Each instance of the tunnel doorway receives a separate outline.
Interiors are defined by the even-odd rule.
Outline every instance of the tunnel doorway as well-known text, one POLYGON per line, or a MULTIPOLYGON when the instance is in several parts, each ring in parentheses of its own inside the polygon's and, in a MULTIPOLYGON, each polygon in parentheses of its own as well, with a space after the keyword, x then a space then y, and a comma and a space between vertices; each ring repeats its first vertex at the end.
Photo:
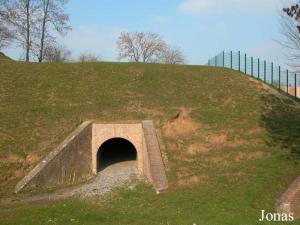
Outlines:
POLYGON ((133 144, 129 141, 125 139, 121 138, 113 138, 104 142, 99 148, 97 154, 97 172, 98 172, 113 164, 119 163, 122 162, 127 162, 131 161, 135 163, 136 166, 137 156, 137 152, 133 144))

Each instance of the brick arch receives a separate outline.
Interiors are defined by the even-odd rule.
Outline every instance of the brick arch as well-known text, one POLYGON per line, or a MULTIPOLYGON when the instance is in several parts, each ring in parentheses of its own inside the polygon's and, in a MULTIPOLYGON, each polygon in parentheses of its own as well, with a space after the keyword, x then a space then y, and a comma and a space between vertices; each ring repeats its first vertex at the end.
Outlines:
POLYGON ((137 154, 137 166, 140 171, 143 171, 144 160, 143 157, 143 148, 145 147, 143 131, 141 124, 93 124, 93 129, 92 152, 92 170, 95 175, 97 172, 97 154, 99 149, 102 144, 111 139, 118 138, 124 139, 128 141, 135 147, 137 154))

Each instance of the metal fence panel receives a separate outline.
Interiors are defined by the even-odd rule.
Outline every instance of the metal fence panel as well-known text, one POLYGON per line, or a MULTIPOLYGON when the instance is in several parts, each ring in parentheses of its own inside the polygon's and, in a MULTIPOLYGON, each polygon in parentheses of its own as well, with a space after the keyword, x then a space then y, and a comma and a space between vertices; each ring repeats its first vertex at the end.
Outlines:
POLYGON ((280 66, 278 66, 271 62, 268 62, 259 58, 255 58, 246 54, 242 54, 240 51, 236 52, 229 51, 231 52, 222 52, 214 57, 208 60, 208 66, 230 68, 235 70, 246 74, 271 85, 279 89, 287 94, 300 98, 300 80, 299 75, 293 72, 284 69, 280 66))

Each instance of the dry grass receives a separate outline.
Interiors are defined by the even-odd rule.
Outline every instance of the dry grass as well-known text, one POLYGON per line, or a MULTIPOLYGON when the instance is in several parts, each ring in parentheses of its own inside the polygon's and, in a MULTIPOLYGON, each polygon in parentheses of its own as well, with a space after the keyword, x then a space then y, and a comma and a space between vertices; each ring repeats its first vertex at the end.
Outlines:
POLYGON ((5 158, 1 158, 0 161, 2 163, 22 163, 26 160, 24 158, 18 155, 11 153, 9 153, 5 158))
POLYGON ((176 173, 177 179, 177 185, 183 187, 191 187, 195 185, 203 184, 207 182, 208 182, 208 175, 204 174, 198 175, 191 175, 190 171, 180 170, 180 171, 176 173))
MULTIPOLYGON (((251 141, 241 138, 236 132, 232 132, 232 130, 228 130, 227 132, 213 133, 209 131, 201 131, 198 136, 199 136, 198 140, 201 140, 200 136, 201 137, 205 139, 205 140, 194 143, 188 146, 186 152, 190 155, 194 155, 200 153, 207 153, 213 150, 221 149, 225 147, 236 148, 243 146, 254 146, 258 145, 261 141, 258 139, 256 140, 252 139, 251 141), (231 141, 230 137, 230 134, 234 134, 235 136, 231 141)), ((255 129, 252 129, 246 132, 246 134, 252 135, 263 131, 263 129, 259 128, 255 129)))
POLYGON ((210 151, 211 149, 207 146, 203 145, 205 144, 199 143, 195 143, 191 145, 190 145, 187 150, 187 153, 190 155, 192 155, 200 153, 206 153, 210 151))
POLYGON ((132 66, 130 67, 129 68, 129 73, 136 79, 137 79, 141 78, 144 74, 144 70, 136 66, 132 66))
POLYGON ((261 151, 250 152, 246 152, 238 151, 236 152, 232 152, 221 155, 213 156, 206 157, 204 160, 206 163, 210 163, 215 164, 221 166, 219 165, 227 166, 232 165, 237 163, 241 163, 245 161, 254 160, 258 160, 264 158, 269 157, 269 154, 266 153, 261 151))
POLYGON ((142 110, 142 112, 150 116, 151 117, 164 117, 165 115, 161 110, 152 108, 143 107, 142 110))

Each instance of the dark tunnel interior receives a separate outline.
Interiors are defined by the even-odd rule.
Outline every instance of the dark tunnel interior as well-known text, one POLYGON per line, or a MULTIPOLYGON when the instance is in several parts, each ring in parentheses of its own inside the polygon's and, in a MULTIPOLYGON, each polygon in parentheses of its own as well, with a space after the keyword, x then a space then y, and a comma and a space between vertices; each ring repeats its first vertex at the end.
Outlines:
POLYGON ((121 138, 114 138, 108 140, 102 144, 98 150, 97 157, 97 172, 98 172, 113 164, 118 163, 125 161, 132 161, 137 159, 137 153, 135 148, 133 144, 129 141, 125 139, 121 138))

